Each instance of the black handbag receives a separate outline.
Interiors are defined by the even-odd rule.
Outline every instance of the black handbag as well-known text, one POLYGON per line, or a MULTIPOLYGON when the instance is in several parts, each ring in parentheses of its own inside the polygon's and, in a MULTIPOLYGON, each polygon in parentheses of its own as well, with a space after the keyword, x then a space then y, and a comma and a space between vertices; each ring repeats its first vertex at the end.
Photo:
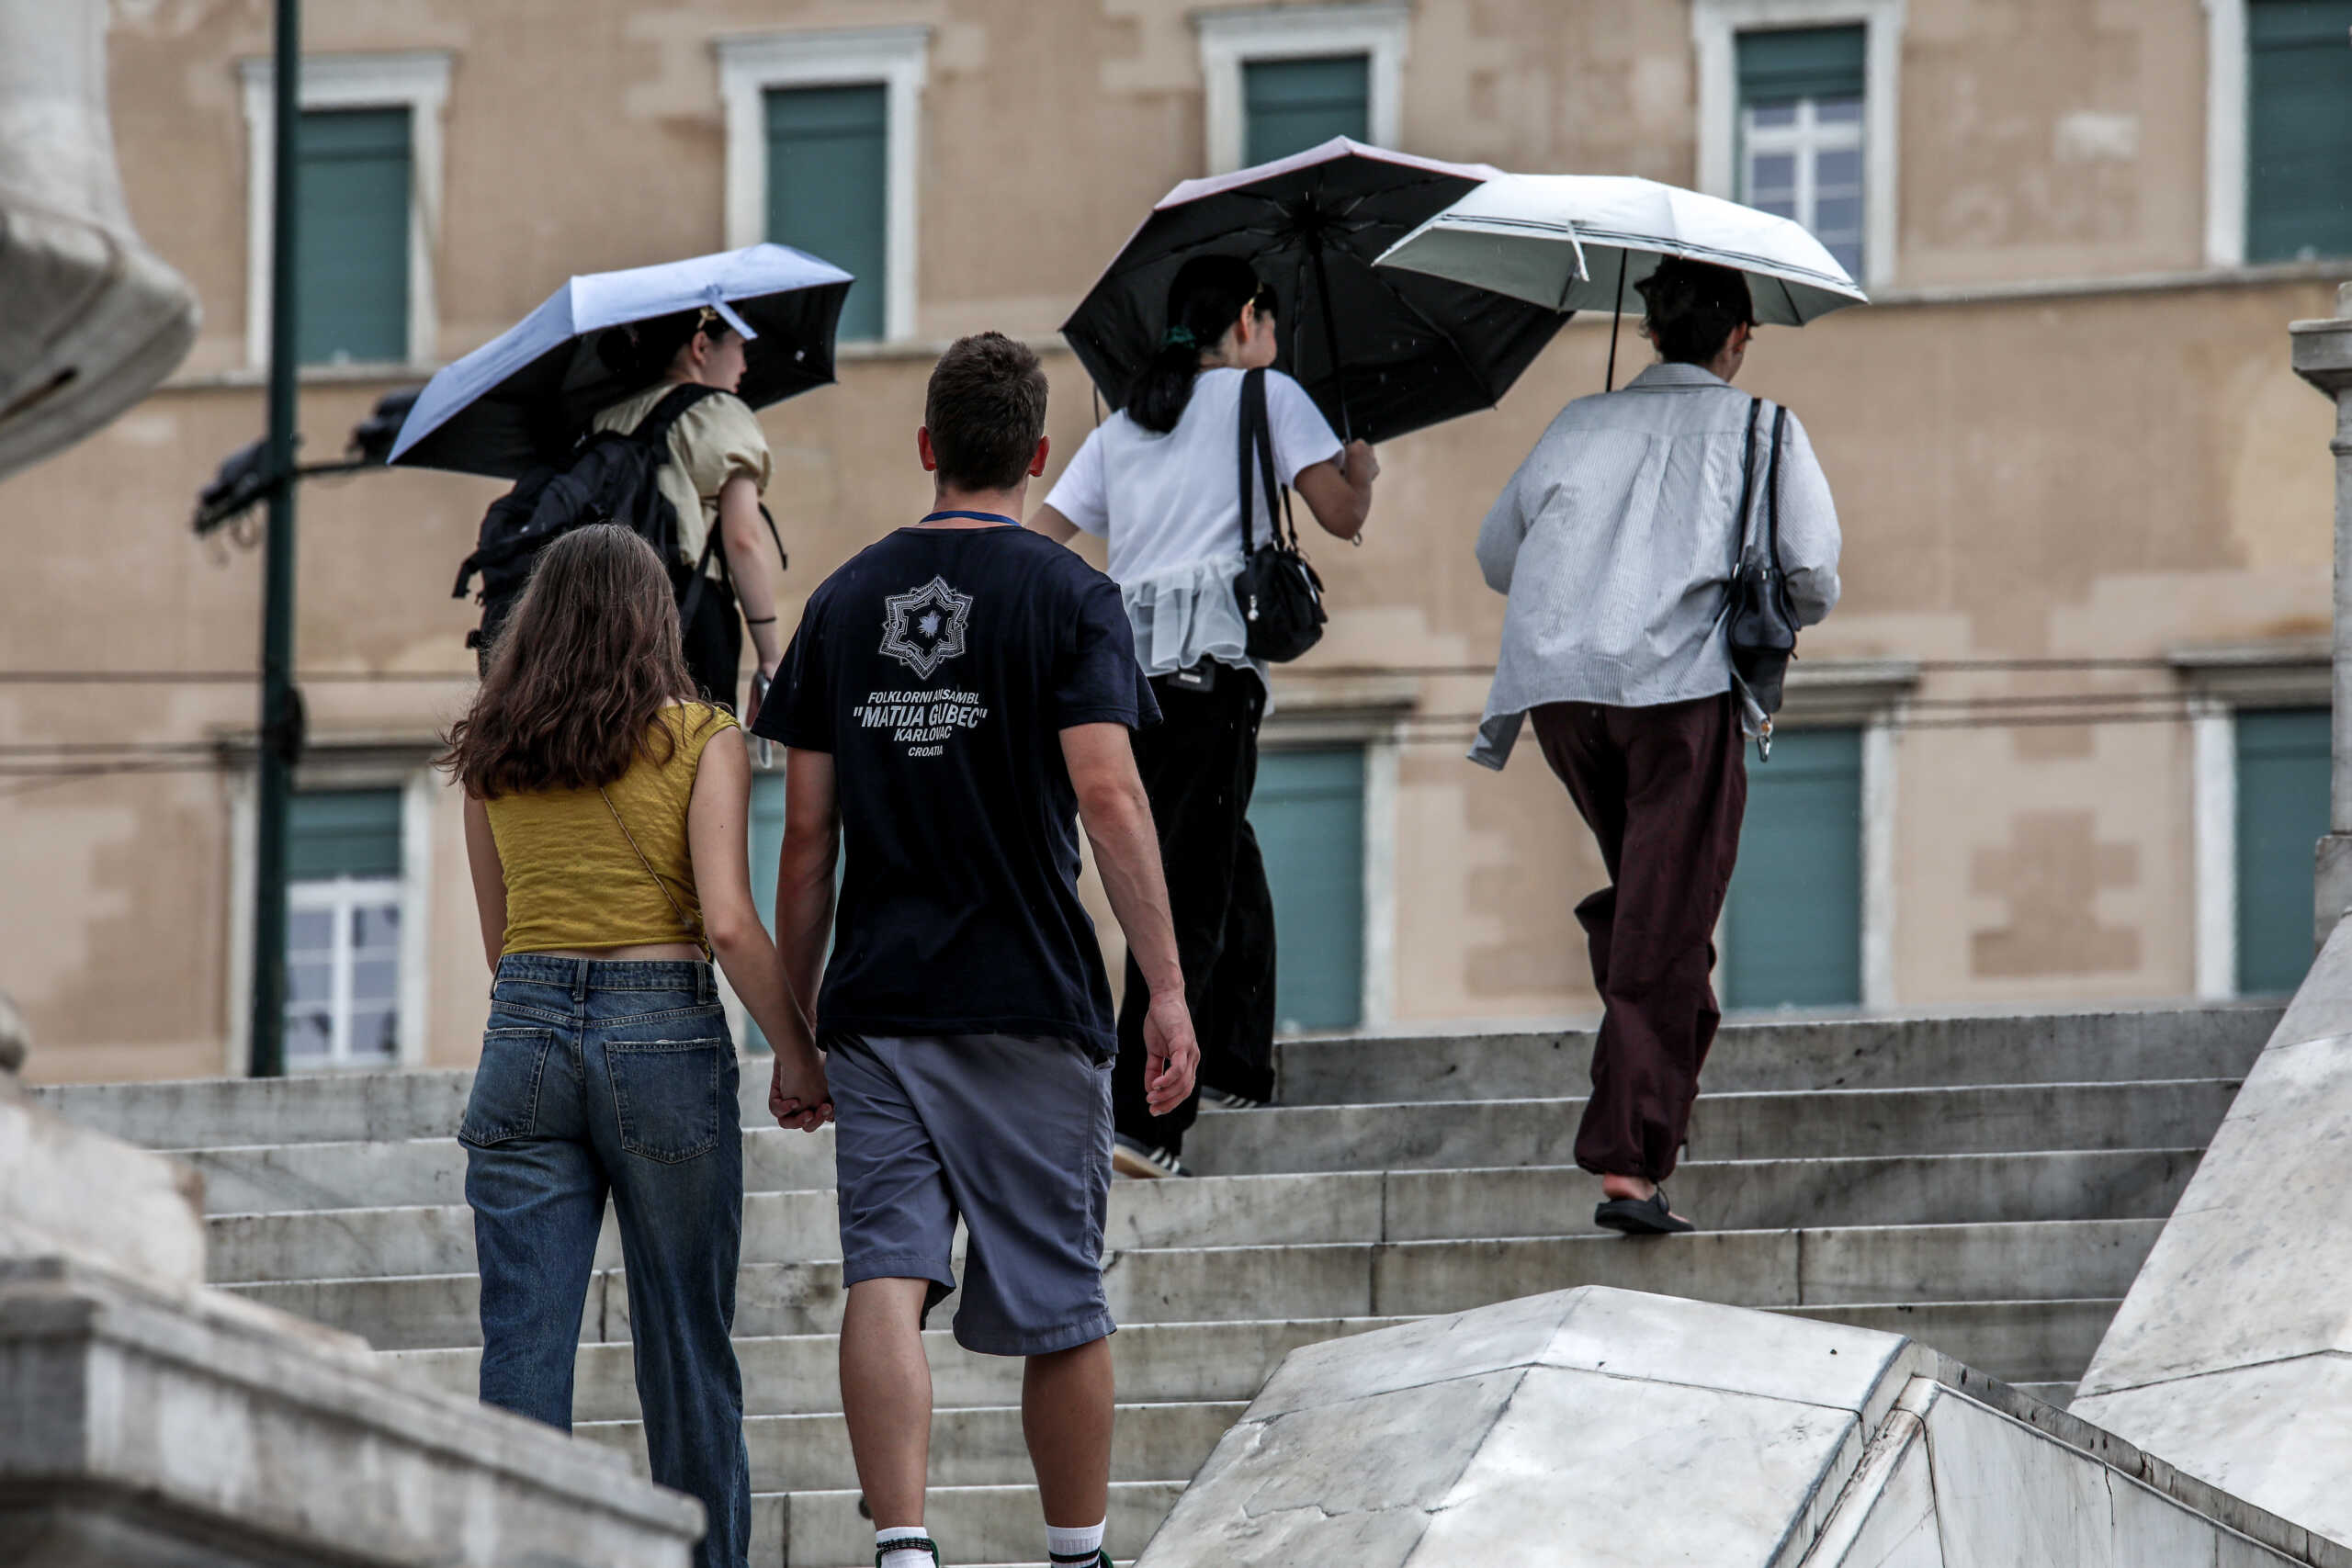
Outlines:
POLYGON ((1298 658, 1320 640, 1327 619, 1321 581, 1299 549, 1287 487, 1277 486, 1263 368, 1246 372, 1240 398, 1238 459, 1242 567, 1233 587, 1246 630, 1246 649, 1250 658, 1281 663, 1298 658), (1257 481, 1253 482, 1253 458, 1272 517, 1272 537, 1266 545, 1253 547, 1257 481), (1282 503, 1274 506, 1278 488, 1282 503))
POLYGON ((1736 679, 1766 717, 1758 739, 1760 756, 1769 760, 1773 716, 1781 705, 1787 664, 1794 655, 1798 626, 1779 549, 1779 462, 1787 417, 1785 408, 1776 408, 1763 481, 1764 539, 1749 539, 1757 435, 1762 400, 1752 400, 1743 458, 1743 479, 1734 566, 1727 591, 1726 637, 1736 679))

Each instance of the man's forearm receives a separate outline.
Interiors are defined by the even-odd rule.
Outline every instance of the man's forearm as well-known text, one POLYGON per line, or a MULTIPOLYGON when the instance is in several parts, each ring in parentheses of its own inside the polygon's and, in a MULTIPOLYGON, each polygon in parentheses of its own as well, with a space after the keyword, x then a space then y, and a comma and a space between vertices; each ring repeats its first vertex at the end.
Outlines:
POLYGON ((1181 993, 1184 985, 1160 854, 1148 801, 1139 785, 1081 811, 1082 818, 1108 898, 1147 985, 1154 994, 1181 993))

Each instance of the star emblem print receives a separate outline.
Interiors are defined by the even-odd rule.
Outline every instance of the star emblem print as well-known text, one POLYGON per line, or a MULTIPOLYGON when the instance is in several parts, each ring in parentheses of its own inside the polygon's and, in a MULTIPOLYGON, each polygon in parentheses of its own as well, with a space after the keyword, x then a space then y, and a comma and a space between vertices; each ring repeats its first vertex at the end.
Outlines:
POLYGON ((886 599, 885 628, 879 652, 902 661, 921 678, 928 679, 944 662, 966 652, 966 634, 973 602, 971 595, 957 592, 936 576, 926 585, 886 599))

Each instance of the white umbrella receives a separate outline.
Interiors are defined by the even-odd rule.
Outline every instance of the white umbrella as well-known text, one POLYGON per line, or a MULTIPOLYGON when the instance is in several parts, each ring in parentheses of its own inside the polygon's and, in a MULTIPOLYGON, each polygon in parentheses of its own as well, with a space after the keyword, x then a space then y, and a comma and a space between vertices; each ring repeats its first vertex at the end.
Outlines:
POLYGON ((1729 201, 1634 176, 1504 175, 1484 182, 1389 248, 1375 263, 1476 286, 1555 310, 1623 310, 1639 302, 1631 290, 1669 255, 1722 265, 1747 274, 1758 322, 1799 326, 1848 305, 1868 303, 1867 297, 1815 236, 1795 221, 1729 201))
POLYGON ((764 243, 729 252, 621 271, 573 276, 518 324, 437 372, 418 396, 391 450, 389 462, 512 478, 564 452, 598 409, 635 389, 622 384, 596 355, 596 338, 605 329, 706 305, 719 314, 747 340, 747 368, 738 394, 754 409, 833 380, 833 338, 842 302, 854 279, 839 267, 788 246, 764 243))

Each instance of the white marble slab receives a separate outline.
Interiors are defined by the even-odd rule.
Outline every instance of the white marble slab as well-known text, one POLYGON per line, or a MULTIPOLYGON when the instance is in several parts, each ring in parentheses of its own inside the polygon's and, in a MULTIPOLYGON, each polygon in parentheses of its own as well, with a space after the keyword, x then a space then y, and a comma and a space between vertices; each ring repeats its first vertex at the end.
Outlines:
POLYGON ((1939 1396, 1925 1416, 1944 1559, 1965 1568, 2045 1564, 2052 1568, 2172 1568, 2158 1562, 2120 1563, 2114 1556, 2106 1470, 2075 1450, 1962 1398, 1939 1396))
POLYGON ((1874 1497, 1869 1500, 1863 1520, 1848 1543, 1831 1559, 1821 1562, 1821 1568, 1945 1568, 1925 1429, 1907 1415, 1901 1417, 1908 1432, 1874 1497))

